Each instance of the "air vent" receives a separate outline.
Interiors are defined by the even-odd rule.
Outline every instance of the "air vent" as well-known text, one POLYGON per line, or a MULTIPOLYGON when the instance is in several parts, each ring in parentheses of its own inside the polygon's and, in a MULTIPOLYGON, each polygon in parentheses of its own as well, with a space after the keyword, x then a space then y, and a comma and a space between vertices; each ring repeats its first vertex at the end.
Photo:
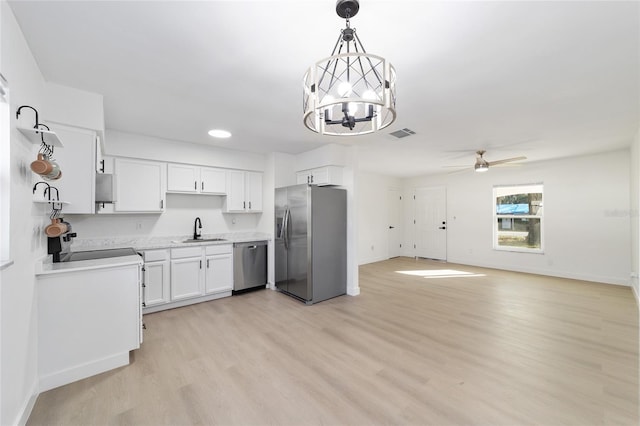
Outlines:
POLYGON ((407 128, 403 128, 405 129, 398 130, 391 133, 389 134, 397 138, 403 138, 415 134, 415 132, 407 128))

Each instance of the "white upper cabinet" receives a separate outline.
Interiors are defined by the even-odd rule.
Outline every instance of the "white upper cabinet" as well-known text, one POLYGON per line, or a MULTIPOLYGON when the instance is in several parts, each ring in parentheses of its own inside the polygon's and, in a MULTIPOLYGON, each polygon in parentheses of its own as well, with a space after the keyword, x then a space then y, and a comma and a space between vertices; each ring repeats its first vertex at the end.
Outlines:
POLYGON ((70 203, 63 206, 62 214, 95 214, 95 181, 96 141, 96 132, 75 127, 53 124, 49 126, 64 140, 64 147, 54 149, 54 157, 61 169, 63 175, 57 180, 47 182, 58 189, 60 199, 70 203))
POLYGON ((200 176, 201 182, 200 189, 200 193, 205 194, 209 194, 222 195, 226 194, 226 172, 225 170, 203 167, 200 170, 200 176))
POLYGON ((196 166, 177 164, 168 164, 167 177, 167 192, 176 192, 197 193, 200 179, 200 168, 196 166))
POLYGON ((263 174, 258 172, 246 172, 246 191, 247 207, 247 211, 251 212, 253 211, 257 212, 261 212, 263 207, 262 203, 263 187, 263 174))
POLYGON ((165 209, 166 175, 166 163, 124 158, 116 158, 114 168, 117 199, 114 205, 115 212, 146 213, 162 213, 165 209))
POLYGON ((336 166, 326 166, 320 168, 305 170, 296 173, 296 180, 298 184, 302 184, 306 183, 312 185, 322 186, 331 185, 342 185, 342 167, 336 166))
POLYGON ((262 172, 233 171, 227 171, 227 196, 224 205, 224 212, 258 213, 262 211, 262 172))
POLYGON ((168 164, 167 192, 203 194, 224 195, 226 192, 226 172, 223 170, 212 168, 181 164, 173 164, 168 164))

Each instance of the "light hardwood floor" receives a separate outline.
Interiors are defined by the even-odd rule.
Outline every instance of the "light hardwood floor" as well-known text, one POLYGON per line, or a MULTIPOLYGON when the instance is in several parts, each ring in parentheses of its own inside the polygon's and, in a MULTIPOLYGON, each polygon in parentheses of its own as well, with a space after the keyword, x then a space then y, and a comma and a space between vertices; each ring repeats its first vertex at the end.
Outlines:
POLYGON ((638 309, 630 288, 404 258, 399 258, 360 267, 360 297, 342 296, 310 307, 275 291, 265 290, 144 316, 147 327, 143 348, 133 352, 131 365, 43 393, 39 396, 28 425, 100 425, 104 424, 163 425, 219 424, 224 425, 359 425, 386 424, 454 425, 638 425, 638 309), (428 278, 396 272, 424 270, 437 276, 428 278), (473 276, 449 277, 443 270, 469 272, 473 276))

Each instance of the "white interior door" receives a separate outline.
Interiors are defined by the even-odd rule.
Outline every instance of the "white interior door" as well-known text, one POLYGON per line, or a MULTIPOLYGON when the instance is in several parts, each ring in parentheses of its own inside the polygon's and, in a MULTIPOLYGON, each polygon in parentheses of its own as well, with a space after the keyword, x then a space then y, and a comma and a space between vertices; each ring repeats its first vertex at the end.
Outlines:
POLYGON ((415 256, 439 260, 446 260, 446 230, 447 226, 446 219, 446 187, 432 187, 430 188, 417 188, 415 192, 415 223, 416 239, 415 256))
POLYGON ((394 188, 390 188, 387 195, 388 217, 388 240, 389 244, 388 251, 388 257, 391 258, 401 256, 402 246, 402 231, 401 227, 402 215, 402 195, 400 189, 394 188))

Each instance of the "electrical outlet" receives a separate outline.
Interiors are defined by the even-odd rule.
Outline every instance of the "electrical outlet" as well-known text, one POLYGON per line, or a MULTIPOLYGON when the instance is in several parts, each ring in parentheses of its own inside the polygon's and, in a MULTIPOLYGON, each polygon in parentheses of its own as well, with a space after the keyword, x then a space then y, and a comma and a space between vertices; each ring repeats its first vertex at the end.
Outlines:
POLYGON ((136 231, 137 230, 141 230, 143 228, 143 224, 141 222, 137 222, 135 226, 136 231))

